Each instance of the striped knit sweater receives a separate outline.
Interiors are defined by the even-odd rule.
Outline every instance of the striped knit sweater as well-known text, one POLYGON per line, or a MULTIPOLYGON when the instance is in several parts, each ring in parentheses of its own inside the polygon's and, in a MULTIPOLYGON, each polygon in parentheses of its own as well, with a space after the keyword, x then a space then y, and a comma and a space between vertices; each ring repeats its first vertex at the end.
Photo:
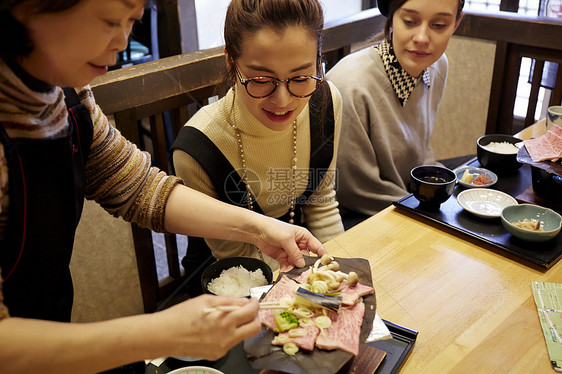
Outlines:
MULTIPOLYGON (((168 176, 157 168, 151 167, 150 154, 141 151, 132 143, 128 141, 109 123, 107 118, 96 104, 91 89, 87 86, 77 90, 80 99, 90 112, 94 127, 94 135, 89 157, 86 166, 86 198, 97 202, 107 211, 114 216, 119 216, 126 220, 159 232, 164 232, 164 214, 166 201, 175 184, 182 182, 179 178, 168 176)), ((67 111, 63 91, 60 87, 53 87, 46 92, 37 92, 26 86, 18 76, 0 59, 0 122, 10 138, 55 138, 66 135, 68 131, 67 111)), ((0 240, 7 226, 8 198, 8 171, 3 146, 0 142, 0 240)), ((0 319, 8 314, 4 307, 3 309, 0 278, 0 319)))

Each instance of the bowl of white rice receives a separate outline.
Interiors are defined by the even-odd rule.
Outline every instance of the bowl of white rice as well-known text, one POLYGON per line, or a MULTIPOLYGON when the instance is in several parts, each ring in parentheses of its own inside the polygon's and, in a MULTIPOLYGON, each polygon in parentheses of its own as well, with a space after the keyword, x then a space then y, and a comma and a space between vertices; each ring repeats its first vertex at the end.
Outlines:
POLYGON ((489 169, 498 174, 510 174, 515 172, 522 164, 517 161, 517 154, 520 146, 522 146, 522 140, 511 135, 497 134, 492 134, 490 135, 484 135, 477 140, 477 158, 482 167, 489 169))
POLYGON ((244 257, 231 257, 229 258, 221 259, 210 265, 204 271, 201 277, 201 282, 204 292, 217 295, 227 295, 241 297, 250 297, 250 288, 264 286, 272 283, 273 276, 272 269, 264 262, 256 258, 244 257))

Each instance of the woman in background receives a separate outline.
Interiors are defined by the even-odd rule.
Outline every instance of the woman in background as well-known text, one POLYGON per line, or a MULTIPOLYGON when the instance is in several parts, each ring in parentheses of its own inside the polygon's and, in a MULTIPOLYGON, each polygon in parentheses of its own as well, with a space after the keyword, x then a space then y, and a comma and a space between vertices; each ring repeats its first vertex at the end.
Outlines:
MULTIPOLYGON (((231 86, 226 95, 216 102, 200 109, 181 130, 173 146, 173 160, 176 173, 186 181, 187 185, 212 197, 292 223, 304 225, 323 243, 343 231, 335 194, 335 166, 341 120, 341 98, 335 87, 324 81, 321 66, 321 35, 323 28, 323 10, 318 0, 233 0, 227 10, 224 30, 227 73, 227 81, 231 86)), ((238 256, 263 257, 272 268, 277 268, 276 262, 253 245, 233 240, 208 240, 204 243, 197 243, 201 251, 208 251, 207 244, 215 258, 238 256)), ((194 251, 191 237, 186 261, 194 251)))
POLYGON ((346 229, 360 222, 408 194, 408 185, 412 168, 420 164, 436 164, 430 142, 436 117, 443 93, 448 71, 448 61, 444 52, 452 35, 461 21, 464 0, 378 0, 378 6, 382 14, 388 17, 385 27, 385 38, 378 44, 346 56, 328 72, 327 78, 335 84, 343 96, 343 121, 341 146, 338 155, 338 173, 339 185, 337 195, 346 229))
POLYGON ((325 249, 307 230, 217 201, 182 185, 180 180, 151 167, 149 156, 124 139, 109 123, 95 102, 88 83, 116 62, 116 53, 126 48, 133 23, 142 17, 146 0, 8 0, 0 5, 0 266, 0 360, 2 373, 97 372, 132 362, 164 356, 184 356, 217 359, 242 340, 259 332, 258 304, 255 300, 209 296, 195 298, 158 313, 121 318, 104 322, 77 324, 69 323, 73 294, 69 266, 76 226, 80 218, 84 197, 95 200, 110 213, 153 230, 251 242, 280 263, 283 269, 305 264, 300 252, 325 254, 325 249), (204 314, 202 309, 219 305, 240 305, 236 311, 204 314), (82 87, 75 90, 60 87, 82 87))

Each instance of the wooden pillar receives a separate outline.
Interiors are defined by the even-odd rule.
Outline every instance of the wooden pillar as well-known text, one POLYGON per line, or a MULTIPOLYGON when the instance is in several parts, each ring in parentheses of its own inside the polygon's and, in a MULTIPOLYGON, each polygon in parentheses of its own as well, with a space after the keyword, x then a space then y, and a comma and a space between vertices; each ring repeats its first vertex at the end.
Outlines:
POLYGON ((195 51, 199 49, 197 27, 197 22, 195 4, 195 0, 168 0, 159 2, 158 15, 158 35, 160 56, 161 58, 195 51))
POLYGON ((362 0, 362 10, 365 10, 377 7, 377 0, 362 0))
MULTIPOLYGON (((512 61, 512 45, 505 42, 497 42, 493 73, 488 112, 486 130, 486 134, 503 133, 508 133, 513 125, 513 116, 506 115, 505 108, 506 104, 516 99, 513 97, 506 97, 506 89, 505 85, 513 85, 513 82, 509 82, 513 72, 515 61, 512 61), (501 122, 508 121, 509 123, 501 122)), ((500 7, 501 11, 517 12, 519 7, 519 0, 501 0, 500 7)), ((510 110, 513 111, 513 106, 510 110)))
POLYGON ((501 0, 500 5, 500 11, 518 12, 519 8, 519 0, 501 0))

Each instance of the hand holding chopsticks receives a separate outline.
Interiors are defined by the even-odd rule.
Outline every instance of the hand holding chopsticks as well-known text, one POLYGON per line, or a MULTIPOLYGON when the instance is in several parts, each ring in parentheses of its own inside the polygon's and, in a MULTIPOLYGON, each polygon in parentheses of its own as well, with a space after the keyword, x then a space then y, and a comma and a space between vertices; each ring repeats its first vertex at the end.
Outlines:
MULTIPOLYGON (((205 308, 202 310, 203 314, 207 314, 216 311, 233 311, 240 308, 242 306, 236 305, 223 305, 221 306, 205 308)), ((260 304, 260 309, 285 309, 288 307, 280 305, 278 302, 263 302, 261 303, 260 304)))

